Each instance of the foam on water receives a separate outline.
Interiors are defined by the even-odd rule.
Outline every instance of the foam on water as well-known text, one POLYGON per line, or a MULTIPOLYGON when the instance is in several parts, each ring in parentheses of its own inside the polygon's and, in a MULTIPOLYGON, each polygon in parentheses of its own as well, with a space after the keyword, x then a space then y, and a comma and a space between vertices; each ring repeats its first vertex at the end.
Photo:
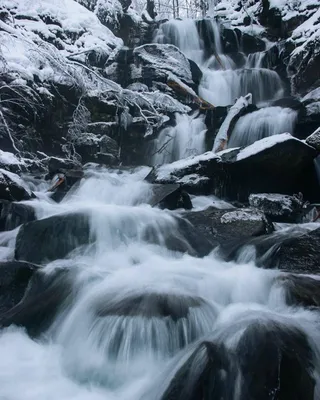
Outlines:
MULTIPOLYGON (((35 341, 29 338, 25 331, 13 327, 0 332, 0 344, 2 355, 0 362, 0 398, 8 400, 57 400, 64 398, 79 400, 139 400, 148 393, 147 399, 161 398, 161 388, 154 378, 162 373, 166 382, 172 378, 172 368, 167 369, 168 363, 180 364, 190 352, 197 340, 208 337, 217 337, 229 344, 234 334, 239 336, 240 323, 246 324, 264 315, 266 319, 275 320, 301 327, 311 340, 318 344, 317 317, 316 312, 286 306, 284 291, 278 278, 282 272, 256 268, 251 258, 246 254, 235 263, 222 262, 213 254, 203 258, 195 258, 189 255, 171 251, 164 245, 168 231, 175 236, 181 235, 174 212, 163 211, 146 205, 151 188, 143 179, 149 169, 140 169, 133 172, 87 169, 85 179, 59 204, 54 204, 45 196, 32 203, 36 208, 38 217, 77 211, 90 215, 90 226, 96 245, 81 247, 65 260, 57 260, 43 268, 53 274, 58 268, 73 271, 73 297, 67 299, 54 323, 44 335, 35 341), (150 235, 158 240, 150 241, 150 235)), ((0 234, 1 245, 9 251, 13 249, 16 231, 0 234)), ((206 207, 202 199, 198 198, 198 208, 206 207)))

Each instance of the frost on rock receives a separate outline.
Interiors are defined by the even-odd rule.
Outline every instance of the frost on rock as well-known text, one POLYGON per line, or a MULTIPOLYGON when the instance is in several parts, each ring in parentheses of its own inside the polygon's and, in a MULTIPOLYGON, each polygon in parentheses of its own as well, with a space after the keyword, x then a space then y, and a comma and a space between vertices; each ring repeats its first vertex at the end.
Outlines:
POLYGON ((187 113, 191 111, 190 107, 184 105, 169 95, 164 93, 158 92, 146 92, 148 93, 144 93, 144 97, 152 104, 154 108, 162 112, 167 113, 187 113))
POLYGON ((303 204, 303 200, 296 196, 292 196, 280 194, 272 193, 260 193, 258 194, 251 194, 249 197, 249 204, 263 212, 268 216, 272 218, 277 219, 277 217, 288 218, 294 218, 296 213, 301 211, 303 204))
POLYGON ((306 143, 311 146, 320 151, 320 126, 317 130, 306 139, 306 143))
POLYGON ((151 75, 161 78, 165 81, 170 73, 187 84, 193 84, 191 70, 189 61, 179 49, 175 46, 167 44, 148 44, 136 48, 133 53, 137 62, 150 72, 151 75))
POLYGON ((228 224, 226 223, 231 223, 237 221, 249 221, 260 222, 265 221, 265 217, 264 214, 258 211, 253 210, 249 209, 248 210, 244 209, 233 211, 228 212, 221 217, 221 223, 228 224))

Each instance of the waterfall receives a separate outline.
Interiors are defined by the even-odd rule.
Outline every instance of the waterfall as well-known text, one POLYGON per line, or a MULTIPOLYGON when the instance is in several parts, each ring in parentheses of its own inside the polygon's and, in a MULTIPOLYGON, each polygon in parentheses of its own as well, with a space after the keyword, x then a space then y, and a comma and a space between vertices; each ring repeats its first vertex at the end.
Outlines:
POLYGON ((250 54, 246 59, 244 68, 238 68, 230 56, 224 54, 221 39, 221 30, 220 25, 213 19, 204 21, 208 34, 213 41, 212 46, 215 53, 206 59, 205 54, 205 48, 203 41, 200 37, 194 20, 174 20, 164 23, 159 30, 154 41, 161 43, 170 43, 176 45, 189 58, 196 62, 200 67, 203 73, 203 77, 199 87, 199 95, 207 101, 211 103, 215 106, 223 106, 232 105, 236 98, 247 95, 248 93, 252 93, 254 105, 283 96, 284 92, 282 81, 276 72, 265 68, 261 68, 264 52, 250 54))
POLYGON ((228 148, 247 146, 257 141, 266 137, 287 132, 293 134, 295 123, 297 116, 297 112, 289 108, 273 107, 267 107, 248 114, 239 118, 233 130, 228 142, 228 148))
POLYGON ((167 127, 162 130, 153 144, 152 157, 151 163, 154 165, 169 163, 189 156, 202 154, 205 150, 205 135, 207 129, 204 120, 205 116, 196 113, 191 115, 183 114, 175 114, 176 124, 172 127, 167 127))

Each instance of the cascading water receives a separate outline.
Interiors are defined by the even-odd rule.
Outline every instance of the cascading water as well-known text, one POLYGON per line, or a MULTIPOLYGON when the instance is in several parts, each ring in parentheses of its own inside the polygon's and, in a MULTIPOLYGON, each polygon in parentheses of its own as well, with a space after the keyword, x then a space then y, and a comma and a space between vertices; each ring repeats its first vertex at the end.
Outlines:
POLYGON ((169 163, 189 156, 202 154, 205 150, 205 136, 207 128, 204 122, 204 116, 197 116, 197 114, 190 115, 184 114, 176 114, 176 124, 172 127, 167 127, 162 130, 153 144, 152 157, 151 163, 154 165, 169 163))
POLYGON ((287 132, 293 134, 295 123, 297 116, 297 112, 289 108, 273 107, 267 107, 248 114, 240 118, 237 122, 233 130, 230 138, 228 142, 228 148, 247 146, 262 138, 287 132))
POLYGON ((155 39, 155 42, 175 44, 189 58, 196 62, 200 67, 203 73, 203 78, 199 88, 199 95, 215 106, 225 106, 233 104, 236 98, 252 93, 254 103, 257 104, 283 96, 283 86, 280 78, 277 73, 269 69, 261 68, 263 53, 250 54, 247 59, 244 67, 238 69, 232 58, 224 53, 221 38, 220 26, 215 20, 206 20, 204 22, 213 39, 213 50, 215 54, 206 59, 204 45, 200 37, 194 20, 173 20, 165 23, 161 26, 155 39))
MULTIPOLYGON (((0 332, 2 355, 0 359, 0 398, 8 400, 57 400, 63 398, 78 400, 110 400, 193 399, 193 381, 198 379, 207 360, 206 352, 214 342, 226 348, 240 362, 231 370, 227 366, 223 373, 226 384, 217 381, 217 388, 227 386, 230 393, 225 400, 246 399, 247 383, 253 381, 240 374, 240 364, 249 350, 241 349, 248 333, 246 329, 256 323, 274 330, 274 339, 281 338, 282 329, 288 329, 294 340, 296 332, 303 332, 312 349, 315 365, 318 361, 317 356, 320 342, 317 312, 287 305, 281 272, 256 268, 253 263, 224 263, 212 253, 205 258, 196 258, 187 254, 190 244, 179 226, 179 212, 170 212, 152 208, 147 204, 152 192, 150 185, 143 180, 150 168, 143 168, 132 172, 88 169, 81 183, 59 204, 53 203, 44 192, 45 186, 39 186, 40 199, 26 202, 35 208, 38 219, 53 215, 63 218, 67 214, 88 215, 92 242, 78 248, 66 257, 43 266, 44 275, 51 279, 60 273, 73 278, 63 280, 72 286, 61 304, 57 315, 50 327, 36 340, 31 339, 23 329, 10 327, 0 332), (197 354, 189 369, 191 379, 172 397, 171 386, 176 384, 175 375, 195 351, 197 354), (184 247, 183 253, 168 249, 168 234, 171 242, 178 239, 184 247)), ((1 234, 2 260, 12 251, 17 230, 1 234)), ((261 369, 265 361, 256 361, 261 369)), ((202 399, 216 399, 207 395, 202 399)))

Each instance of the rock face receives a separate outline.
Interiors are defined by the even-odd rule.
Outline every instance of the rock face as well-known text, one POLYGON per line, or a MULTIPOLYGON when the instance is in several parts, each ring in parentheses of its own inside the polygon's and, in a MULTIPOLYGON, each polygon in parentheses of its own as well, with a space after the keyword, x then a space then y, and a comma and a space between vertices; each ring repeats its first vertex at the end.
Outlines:
POLYGON ((294 138, 289 134, 281 134, 272 136, 261 140, 243 149, 229 149, 219 153, 208 152, 199 156, 189 158, 156 168, 151 173, 147 178, 148 181, 156 183, 181 183, 186 190, 195 193, 206 193, 211 192, 219 197, 246 202, 250 194, 265 191, 276 193, 285 193, 289 194, 301 192, 310 200, 318 198, 318 186, 313 164, 313 160, 317 154, 315 149, 294 138), (192 187, 188 178, 192 176, 195 183, 192 187))
POLYGON ((260 193, 258 194, 251 194, 249 197, 249 204, 265 213, 270 219, 276 222, 299 222, 302 220, 303 210, 302 211, 303 204, 303 200, 297 196, 290 196, 278 194, 266 193, 260 193))

